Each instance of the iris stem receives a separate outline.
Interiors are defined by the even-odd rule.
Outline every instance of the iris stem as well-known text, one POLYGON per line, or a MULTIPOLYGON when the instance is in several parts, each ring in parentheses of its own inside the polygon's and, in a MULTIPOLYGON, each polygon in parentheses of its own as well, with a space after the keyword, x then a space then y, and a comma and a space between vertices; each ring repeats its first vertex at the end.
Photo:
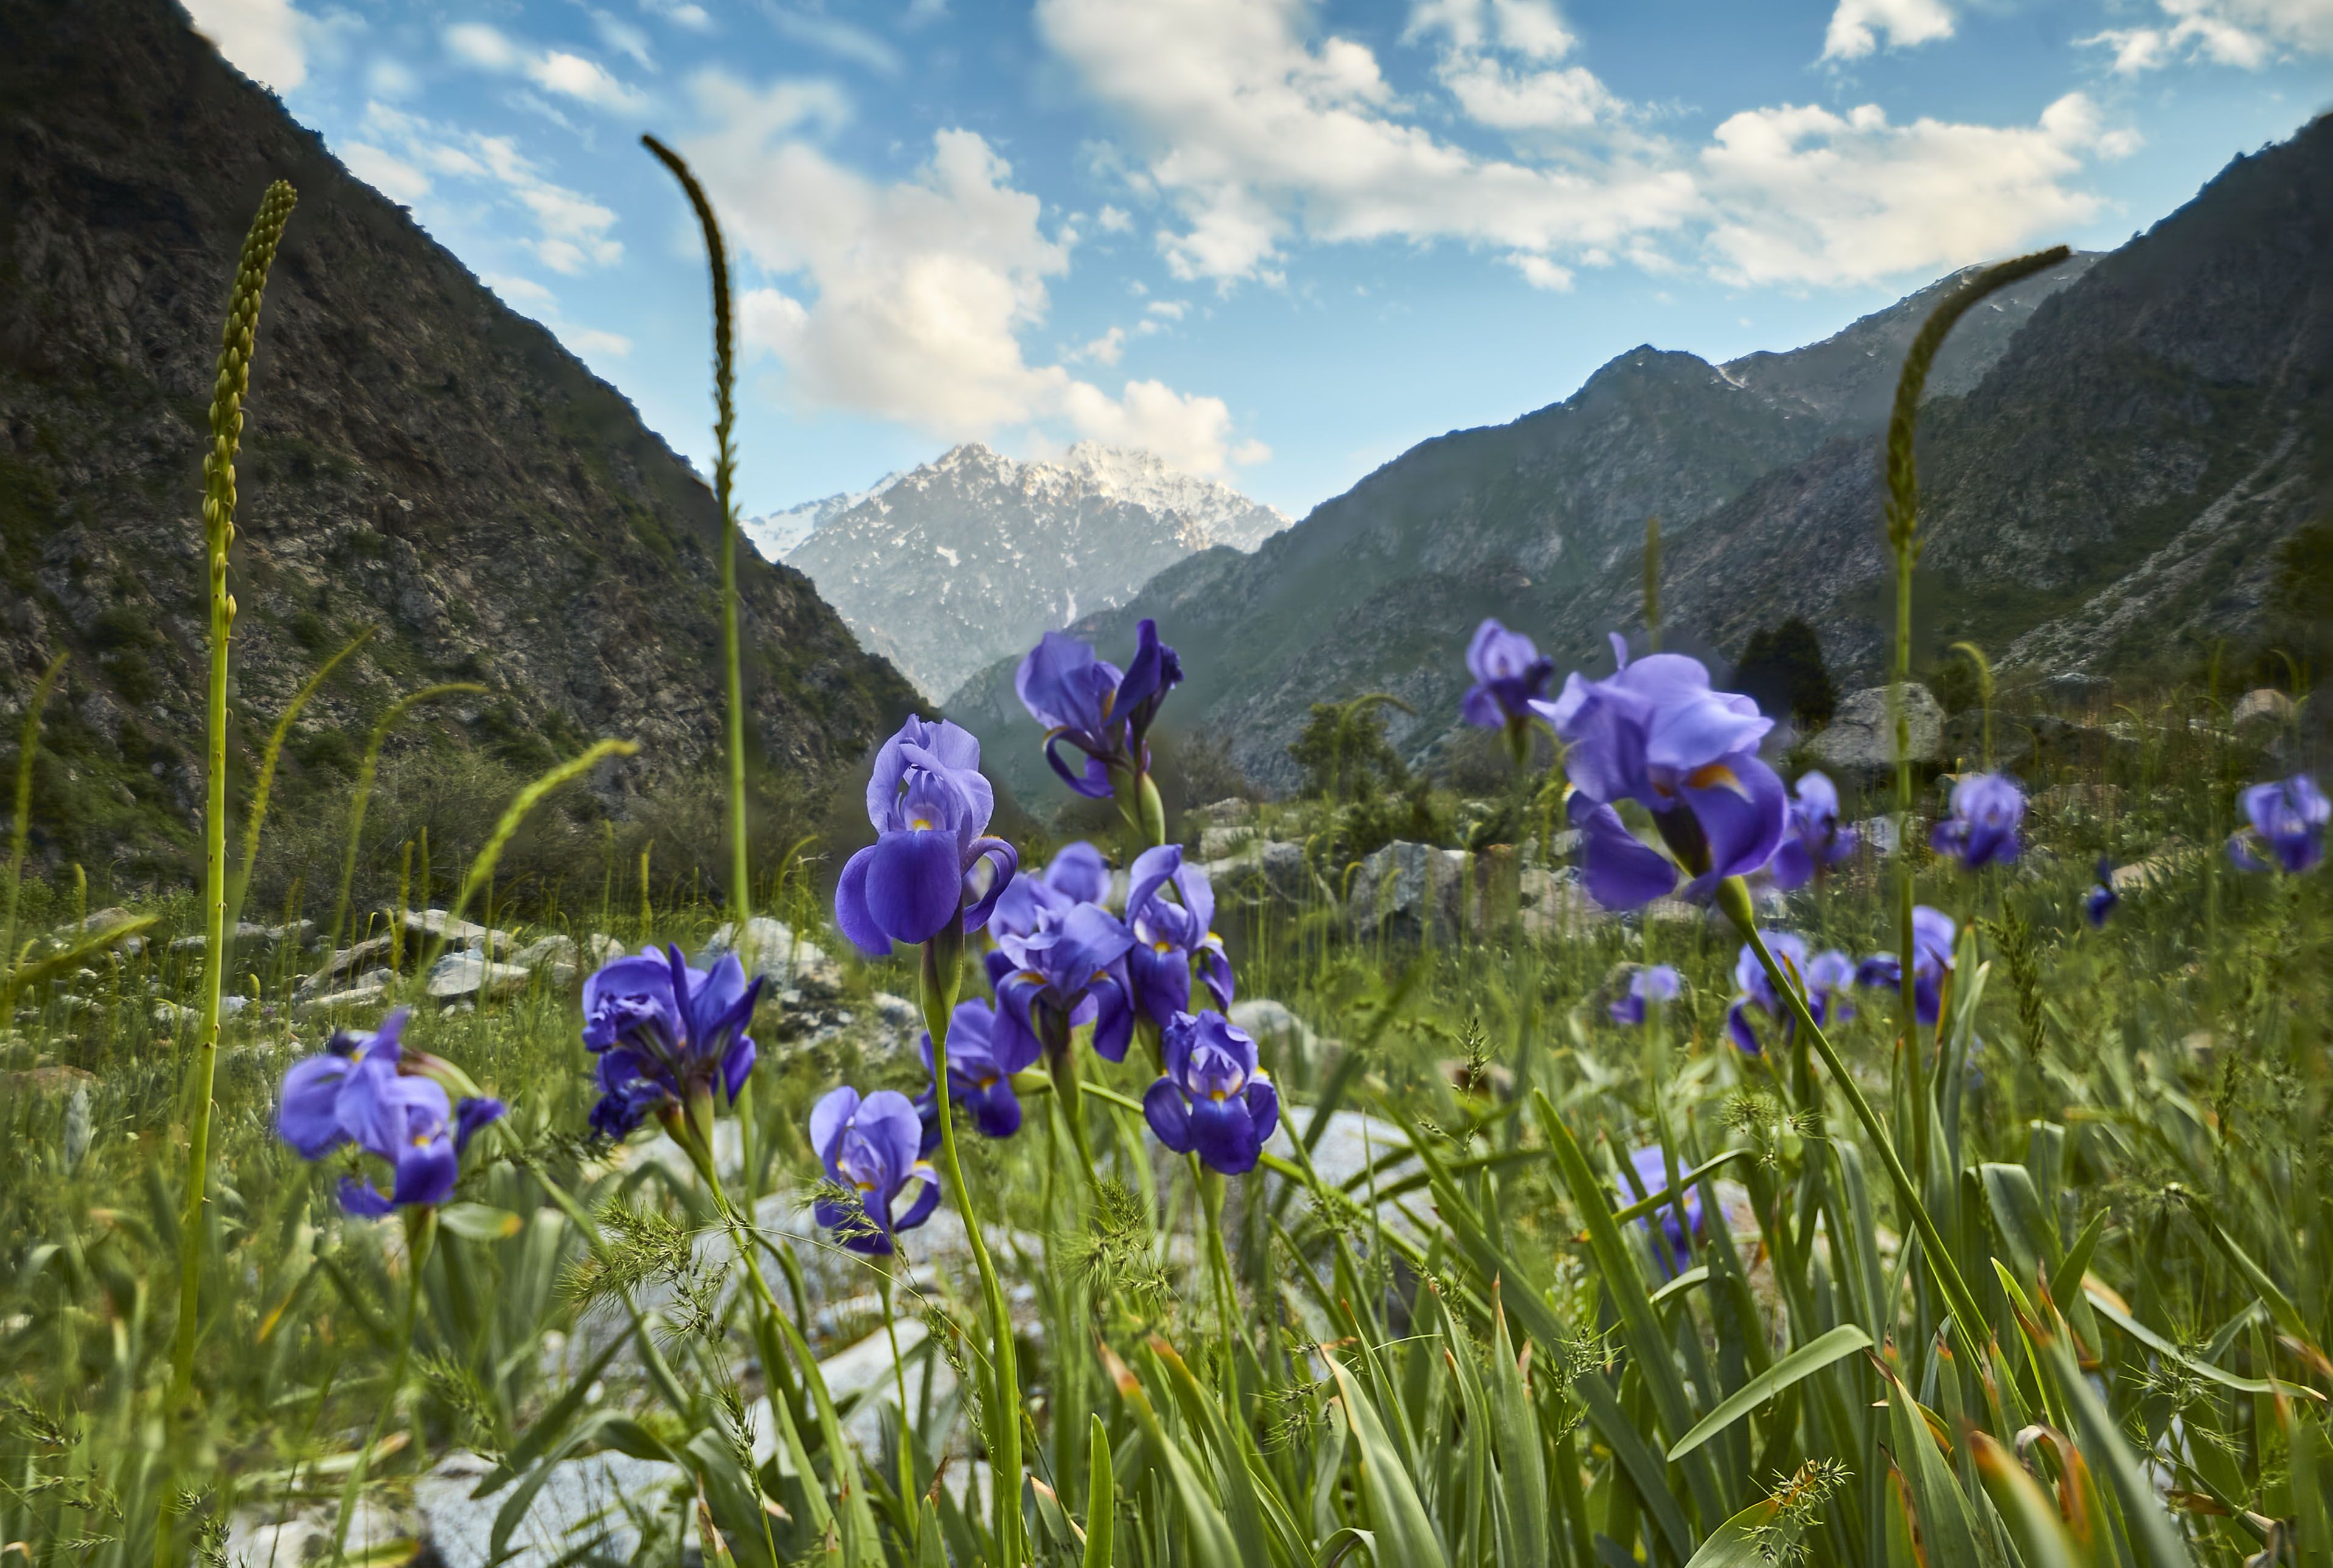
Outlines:
MULTIPOLYGON (((962 1172, 955 1128, 953 1098, 943 1092, 938 1097, 942 1157, 946 1179, 954 1192, 980 1280, 992 1337, 992 1392, 987 1411, 994 1525, 998 1563, 1015 1568, 1028 1561, 1022 1543, 1020 1496, 1022 1464, 1020 1400, 1014 1343, 1007 1301, 962 1172)), ((948 929, 922 946, 921 999, 933 1047, 933 1081, 936 1085, 948 1084, 947 1031, 961 980, 963 932, 953 920, 948 929)))
POLYGON ((1814 1020, 1793 978, 1777 962, 1757 929, 1747 889, 1739 877, 1727 877, 1718 884, 1717 903, 1743 935, 1758 959, 1774 990, 1791 1009, 1798 1028, 1806 1034, 1882 1159, 1898 1197, 1919 1236, 1923 1255, 1973 1350, 1991 1336, 1983 1315, 1947 1249, 1942 1237, 1884 1126, 1825 1033, 1814 1020))
POLYGON ((409 1276, 398 1342, 388 1385, 368 1439, 360 1451, 340 1496, 333 1538, 332 1561, 342 1561, 353 1508, 367 1475, 370 1458, 382 1439, 404 1389, 418 1319, 423 1270, 434 1243, 438 1212, 434 1206, 408 1211, 407 1223, 409 1276))
POLYGON ((896 1250, 887 1264, 878 1269, 878 1288, 892 1360, 898 1404, 898 1461, 903 1525, 912 1557, 916 1554, 921 1520, 914 1504, 917 1488, 916 1472, 910 1445, 909 1410, 904 1366, 898 1342, 894 1301, 894 1272, 901 1259, 896 1250))

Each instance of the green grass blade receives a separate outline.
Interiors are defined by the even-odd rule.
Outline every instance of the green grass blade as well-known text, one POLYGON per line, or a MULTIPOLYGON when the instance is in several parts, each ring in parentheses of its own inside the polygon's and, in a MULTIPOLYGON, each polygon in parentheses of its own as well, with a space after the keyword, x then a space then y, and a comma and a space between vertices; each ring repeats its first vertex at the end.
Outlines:
POLYGON ((1082 1560, 1083 1568, 1111 1568, 1116 1503, 1111 1449, 1106 1427, 1099 1414, 1090 1417, 1089 1490, 1087 1495, 1086 1539, 1082 1560))
POLYGON ((1419 1499, 1412 1479, 1370 1400, 1344 1367, 1331 1357, 1330 1363, 1359 1453, 1363 1494, 1383 1544, 1382 1558, 1407 1568, 1448 1568, 1447 1555, 1419 1499))
POLYGON ((1849 1355, 1871 1346, 1870 1336, 1858 1325, 1841 1324, 1787 1354, 1724 1399, 1668 1449, 1667 1458, 1674 1464, 1791 1385, 1849 1355))

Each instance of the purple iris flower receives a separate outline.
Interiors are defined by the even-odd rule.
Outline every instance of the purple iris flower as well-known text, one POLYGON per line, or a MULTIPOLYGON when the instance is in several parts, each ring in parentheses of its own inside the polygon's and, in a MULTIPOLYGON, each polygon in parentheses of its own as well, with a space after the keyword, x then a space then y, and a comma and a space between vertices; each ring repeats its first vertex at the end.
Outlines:
POLYGON ((1138 624, 1137 656, 1125 671, 1098 657, 1092 646, 1059 631, 1048 631, 1019 665, 1014 686, 1027 711, 1046 729, 1045 751, 1050 765, 1073 791, 1094 799, 1110 797, 1112 770, 1147 770, 1146 736, 1166 693, 1184 678, 1177 655, 1158 640, 1155 622, 1147 617, 1138 624), (1072 774, 1056 749, 1064 740, 1086 755, 1082 776, 1072 774))
POLYGON ((929 941, 959 917, 966 932, 982 927, 1017 871, 1017 853, 1003 839, 984 836, 994 809, 993 789, 978 770, 979 741, 967 731, 946 721, 935 723, 912 716, 878 751, 867 797, 869 820, 878 831, 877 843, 854 854, 844 868, 835 896, 838 924, 848 938, 870 956, 888 956, 894 942, 915 945, 929 941), (975 891, 973 873, 982 860, 991 860, 994 873, 984 892, 975 891))
POLYGON ((677 947, 614 959, 586 980, 583 990, 583 1044, 596 1056, 602 1097, 590 1117, 594 1131, 609 1138, 625 1137, 650 1111, 686 1103, 696 1092, 709 1094, 716 1082, 733 1103, 756 1060, 757 1047, 746 1030, 763 980, 747 980, 736 954, 725 954, 709 971, 689 967, 677 947))
MULTIPOLYGON (((1703 1228, 1703 1211, 1697 1187, 1688 1187, 1684 1196, 1684 1217, 1681 1222, 1675 1201, 1665 1203, 1653 1214, 1640 1218, 1637 1223, 1650 1235, 1654 1218, 1658 1217, 1666 1247, 1657 1249, 1666 1276, 1673 1276, 1690 1264, 1692 1253, 1691 1236, 1700 1234, 1703 1228)), ((1657 1144, 1634 1150, 1629 1161, 1645 1198, 1665 1190, 1668 1181, 1664 1152, 1657 1144)), ((1637 1193, 1624 1191, 1625 1206, 1641 1200, 1637 1193)))
POLYGON ((2251 786, 2240 793, 2239 802, 2250 824, 2250 832, 2240 831, 2228 841, 2228 853, 2236 865, 2246 870, 2266 870, 2270 864, 2254 848, 2255 844, 2266 848, 2275 862, 2290 874, 2314 868, 2323 858, 2325 832, 2333 808, 2310 775, 2297 774, 2284 780, 2251 786))
POLYGON ((1758 743, 1772 726, 1749 697, 1712 691, 1704 665, 1682 655, 1654 655, 1630 664, 1624 641, 1616 634, 1612 640, 1619 669, 1608 680, 1590 682, 1573 672, 1555 703, 1533 703, 1568 744, 1566 763, 1574 789, 1570 816, 1584 831, 1584 875, 1591 894, 1608 908, 1634 909, 1674 890, 1680 864, 1692 877, 1686 894, 1700 896, 1722 879, 1764 866, 1781 839, 1788 813, 1781 779, 1755 754, 1758 743), (1646 807, 1675 862, 1635 839, 1613 808, 1626 798, 1646 807))
POLYGON ((1160 1028, 1189 1009, 1195 961, 1217 1009, 1228 1009, 1234 999, 1234 976, 1221 937, 1211 928, 1215 904, 1210 881, 1203 867, 1185 864, 1183 846, 1172 844, 1149 848, 1136 859, 1130 874, 1128 913, 1134 941, 1127 954, 1126 966, 1138 1004, 1160 1028))
POLYGON ((1531 702, 1543 698, 1554 670, 1553 660, 1541 656, 1530 637, 1508 630, 1493 617, 1482 621, 1466 652, 1467 667, 1475 683, 1462 700, 1462 715, 1467 723, 1483 728, 1523 728, 1532 716, 1531 702))
MULTIPOLYGON (((1956 926, 1951 917, 1929 906, 1918 905, 1914 912, 1915 1010, 1917 1022, 1933 1025, 1940 1015, 1943 980, 1954 969, 1956 926)), ((1900 988, 1900 955, 1891 951, 1872 954, 1860 961, 1856 970, 1856 983, 1864 987, 1900 988)))
POLYGON ((373 1033, 339 1031, 329 1041, 324 1054, 296 1063, 284 1077, 278 1114, 278 1134, 305 1159, 314 1161, 350 1143, 391 1165, 393 1190, 385 1196, 368 1180, 344 1176, 339 1192, 346 1212, 377 1218, 398 1207, 436 1205, 450 1196, 457 1178, 459 1159, 473 1133, 506 1113, 503 1102, 489 1096, 466 1097, 449 1117, 449 1099, 445 1088, 432 1078, 398 1071, 403 1063, 398 1037, 409 1012, 398 1009, 373 1033))
POLYGON ((2084 911, 2088 923, 2095 928, 2102 928, 2120 899, 2113 885, 2113 867, 2109 857, 2101 856, 2097 864, 2097 882, 2085 897, 2084 911))
MULTIPOLYGON (((1011 1083, 1012 1075, 1033 1065, 1037 1055, 1032 1038, 1015 1034, 1005 1056, 996 1055, 994 1037, 994 1009, 977 999, 958 1003, 953 1012, 947 1038, 949 1099, 968 1108, 975 1129, 985 1137, 996 1139, 1013 1136, 1022 1123, 1022 1110, 1011 1083)), ((921 1152, 927 1157, 940 1143, 936 1086, 917 1100, 916 1105, 923 1124, 921 1152)), ((926 1074, 932 1072, 935 1052, 928 1030, 921 1035, 921 1052, 926 1074)))
POLYGON ((1641 1026, 1647 1018, 1648 1004, 1674 1002, 1681 994, 1682 986, 1680 973, 1672 966, 1663 964, 1635 970, 1625 995, 1610 1003, 1608 1010, 1615 1022, 1630 1027, 1641 1026))
POLYGON ((1954 785, 1948 816, 1934 827, 1930 845, 1937 853, 1955 855, 1968 869, 2015 861, 2020 851, 2018 829, 2027 808, 2024 794, 2015 782, 2001 774, 1981 773, 1961 777, 1954 785))
POLYGON ((1831 780, 1820 771, 1810 771, 1800 777, 1789 807, 1788 827, 1768 866, 1776 886, 1788 892, 1804 885, 1820 870, 1839 861, 1853 852, 1858 837, 1854 827, 1840 824, 1839 795, 1831 780))
MULTIPOLYGON (((1856 964, 1841 951, 1829 950, 1810 959, 1806 941, 1790 932, 1761 931, 1769 951, 1786 971, 1795 971, 1804 985, 1809 1013, 1818 1027, 1827 1028, 1852 1018, 1855 1010, 1846 993, 1857 977, 1856 964)), ((1752 948, 1745 943, 1738 953, 1734 973, 1738 992, 1729 1009, 1726 1027, 1730 1037, 1745 1054, 1762 1055, 1762 1047, 1749 1019, 1749 1009, 1754 1006, 1781 1026, 1785 1039, 1794 1035, 1795 1015, 1774 987, 1752 948)))
POLYGON ((857 1090, 845 1085, 830 1092, 813 1106, 810 1120, 811 1139, 830 1181, 857 1193, 856 1205, 821 1199, 813 1208, 819 1225, 841 1232, 838 1238, 846 1248, 871 1256, 894 1253, 897 1233, 921 1226, 937 1205, 940 1189, 934 1169, 920 1157, 921 1124, 914 1104, 900 1092, 882 1089, 862 1098, 857 1090), (904 1213, 897 1210, 898 1200, 912 1182, 920 1188, 904 1213))
POLYGON ((1111 884, 1109 866, 1099 849, 1081 839, 1063 847, 1041 876, 1017 875, 998 897, 987 928, 995 937, 1008 932, 1024 935, 1034 930, 1041 908, 1062 913, 1077 903, 1102 903, 1111 884))
POLYGON ((1177 1153, 1195 1153, 1208 1167, 1224 1174, 1241 1174, 1253 1170, 1280 1116, 1276 1091, 1259 1066, 1256 1042, 1219 1013, 1178 1014, 1163 1031, 1165 1075, 1152 1085, 1143 1099, 1146 1120, 1163 1144, 1177 1153))
POLYGON ((985 960, 997 1009, 990 1043, 999 1058, 1032 1062, 1042 1053, 1051 1058, 1067 1051, 1071 1029, 1093 1023, 1095 1050, 1109 1061, 1122 1061, 1133 1030, 1132 985, 1124 960, 1135 939, 1124 923, 1097 904, 1080 903, 1061 913, 1041 911, 1035 929, 1026 934, 1006 932, 985 960))

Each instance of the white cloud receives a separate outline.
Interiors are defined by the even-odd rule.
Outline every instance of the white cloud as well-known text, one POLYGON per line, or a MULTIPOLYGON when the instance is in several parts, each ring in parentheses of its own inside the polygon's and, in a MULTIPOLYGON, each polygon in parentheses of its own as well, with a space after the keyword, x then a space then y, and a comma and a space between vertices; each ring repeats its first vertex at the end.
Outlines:
POLYGON ((565 52, 552 51, 527 65, 527 75, 543 88, 606 109, 636 110, 646 104, 645 95, 618 80, 596 62, 565 52))
POLYGON ((1886 33, 1887 47, 1900 49, 1949 38, 1954 33, 1955 18, 1944 0, 1839 0, 1827 27, 1822 59, 1850 60, 1870 56, 1880 45, 1879 34, 1886 33))
POLYGON ((622 256, 622 244, 610 234, 618 216, 610 208, 544 177, 510 138, 487 136, 438 124, 376 100, 367 104, 361 123, 368 140, 346 144, 345 158, 354 170, 394 196, 401 194, 389 180, 402 181, 412 194, 399 199, 415 200, 430 191, 429 176, 478 182, 495 187, 499 197, 523 210, 531 220, 532 235, 520 240, 545 267, 569 275, 615 263, 622 256))
MULTIPOLYGON (((685 145, 744 258, 785 282, 750 288, 741 300, 741 330, 748 344, 783 361, 790 394, 810 406, 849 408, 910 425, 948 440, 984 437, 1007 427, 1065 426, 1075 435, 1147 447, 1194 472, 1222 472, 1229 461, 1231 414, 1221 399, 1178 393, 1154 381, 1129 381, 1116 397, 1073 377, 1065 366, 1031 364, 1022 339, 1045 318, 1051 281, 1068 272, 1070 250, 1060 233, 1046 232, 1038 198, 1013 186, 1011 168, 979 134, 956 129, 936 133, 928 160, 908 178, 886 184, 839 165, 802 133, 848 110, 835 89, 792 81, 756 91, 715 72, 690 83, 691 97, 707 110, 713 129, 685 145)), ((1108 364, 1122 348, 1125 333, 1113 331, 1078 353, 1108 364)))
POLYGON ((1183 320, 1189 309, 1189 301, 1179 300, 1156 300, 1146 303, 1145 310, 1147 314, 1176 321, 1183 320))
POLYGON ((359 178, 396 200, 408 206, 426 196, 431 187, 429 178, 421 169, 370 143, 351 141, 341 148, 342 160, 359 178))
POLYGON ((1538 255, 1522 254, 1512 258, 1526 282, 1533 288, 1551 292, 1569 292, 1573 285, 1574 276, 1571 271, 1538 255))
POLYGON ((519 67, 523 58, 516 44, 495 28, 482 23, 463 23, 446 28, 444 39, 449 53, 464 63, 492 71, 507 71, 519 67))
POLYGON ((1103 232, 1115 234, 1130 232, 1133 225, 1131 215, 1126 211, 1112 205, 1105 204, 1095 215, 1098 225, 1103 232))
POLYGON ((640 29, 604 11, 595 11, 592 14, 594 31, 607 48, 629 57, 644 70, 654 71, 656 66, 647 34, 640 29))
POLYGON ((2162 15, 2158 25, 2108 30, 2083 42, 2112 48, 2116 53, 2114 70, 2127 75, 2164 67, 2184 58, 2256 71, 2282 53, 2333 54, 2333 0, 2158 0, 2162 15))
POLYGON ((632 347, 631 339, 622 334, 593 328, 561 327, 558 332, 562 340, 580 353, 618 358, 628 356, 632 347))
POLYGON ((637 112, 648 102, 644 93, 619 80, 597 62, 565 50, 535 51, 514 41, 489 24, 465 22, 447 27, 443 37, 449 53, 462 62, 482 70, 504 73, 521 73, 546 91, 603 109, 637 112))
MULTIPOLYGON (((1490 156, 1436 136, 1419 123, 1432 100, 1393 93, 1368 48, 1311 32, 1309 0, 1038 0, 1039 33, 1128 129, 1133 158, 1109 146, 1089 159, 1096 173, 1164 199, 1174 217, 1157 243, 1176 274, 1227 285, 1239 279, 1275 280, 1295 245, 1379 240, 1463 243, 1496 254, 1536 289, 1570 288, 1577 268, 1628 264, 1654 275, 1696 268, 1734 283, 1832 286, 1926 275, 2058 236, 2103 210, 2081 177, 2096 163, 2133 150, 2136 133, 2107 127, 2089 98, 2073 93, 2049 106, 2033 124, 1997 126, 1925 119, 1893 125, 1881 108, 1758 107, 1733 115, 1699 148, 1654 133, 1655 117, 1621 100, 1574 56, 1579 44, 1547 0, 1415 0, 1402 40, 1435 51, 1434 71, 1450 110, 1512 139, 1511 157, 1490 156)), ((1947 0, 1843 0, 1833 20, 1842 50, 1890 48, 1950 33, 1947 0)), ((2333 0, 2161 0, 2175 5, 2333 6, 2333 0)))
MULTIPOLYGON (((1347 38, 1308 38, 1305 0, 1202 0, 1172 8, 1140 0, 1038 0, 1038 27, 1051 47, 1079 70, 1090 91, 1131 123, 1148 152, 1144 176, 1172 200, 1183 226, 1159 235, 1160 247, 1176 275, 1218 281, 1273 277, 1286 245, 1301 236, 1326 242, 1444 238, 1532 255, 1589 246, 1614 246, 1676 226, 1695 206, 1692 176, 1629 155, 1608 158, 1592 169, 1483 157, 1409 123, 1370 50, 1347 38)), ((1412 35, 1445 35, 1480 103, 1513 120, 1575 117, 1593 94, 1582 81, 1478 69, 1488 48, 1543 63, 1571 48, 1570 36, 1547 5, 1444 0, 1413 14, 1412 35)))
POLYGON ((660 16, 677 24, 694 31, 708 33, 713 30, 712 18, 703 6, 689 0, 639 0, 642 12, 660 16))
POLYGON ((306 80, 308 44, 315 23, 288 0, 187 0, 187 10, 198 33, 212 41, 225 57, 245 75, 282 94, 296 89, 306 80))
POLYGON ((1128 333, 1122 326, 1112 326, 1100 337, 1091 340, 1065 357, 1072 361, 1089 361, 1107 366, 1115 366, 1119 362, 1128 333))
POLYGON ((1843 117, 1819 107, 1783 107, 1740 112, 1723 123, 1701 158, 1704 184, 1717 210, 1707 241, 1717 275, 1740 283, 1848 284, 1938 271, 2000 256, 2089 220, 2100 210, 2099 199, 2066 183, 2092 158, 2117 156, 2131 147, 2127 134, 2106 131, 2092 101, 2077 92, 2051 103, 2033 126, 2000 128, 1920 120, 1895 127, 1877 105, 1859 106, 1843 117))
POLYGON ((1080 436, 1112 446, 1138 448, 1152 452, 1172 467, 1197 473, 1222 473, 1233 461, 1253 463, 1270 452, 1258 442, 1243 443, 1235 457, 1228 449, 1232 416, 1221 398, 1177 393, 1156 379, 1124 383, 1121 395, 1115 398, 1087 382, 1070 382, 1061 392, 1062 412, 1080 436))
POLYGON ((553 307, 557 301, 552 291, 533 280, 514 274, 487 273, 481 279, 507 302, 540 307, 553 307))

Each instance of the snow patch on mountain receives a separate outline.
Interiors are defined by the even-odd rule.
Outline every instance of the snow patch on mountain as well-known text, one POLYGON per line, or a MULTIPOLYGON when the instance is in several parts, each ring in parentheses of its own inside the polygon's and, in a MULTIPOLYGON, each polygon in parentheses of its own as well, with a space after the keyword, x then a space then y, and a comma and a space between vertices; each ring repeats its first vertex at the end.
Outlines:
POLYGON ((855 498, 836 497, 772 515, 801 531, 783 559, 810 576, 870 650, 884 655, 930 696, 942 697, 970 674, 1081 614, 1123 603, 1157 572, 1197 551, 1224 545, 1248 552, 1291 522, 1285 515, 1217 482, 1176 471, 1152 454, 1080 442, 1056 462, 1015 460, 975 442, 961 445, 855 498))

